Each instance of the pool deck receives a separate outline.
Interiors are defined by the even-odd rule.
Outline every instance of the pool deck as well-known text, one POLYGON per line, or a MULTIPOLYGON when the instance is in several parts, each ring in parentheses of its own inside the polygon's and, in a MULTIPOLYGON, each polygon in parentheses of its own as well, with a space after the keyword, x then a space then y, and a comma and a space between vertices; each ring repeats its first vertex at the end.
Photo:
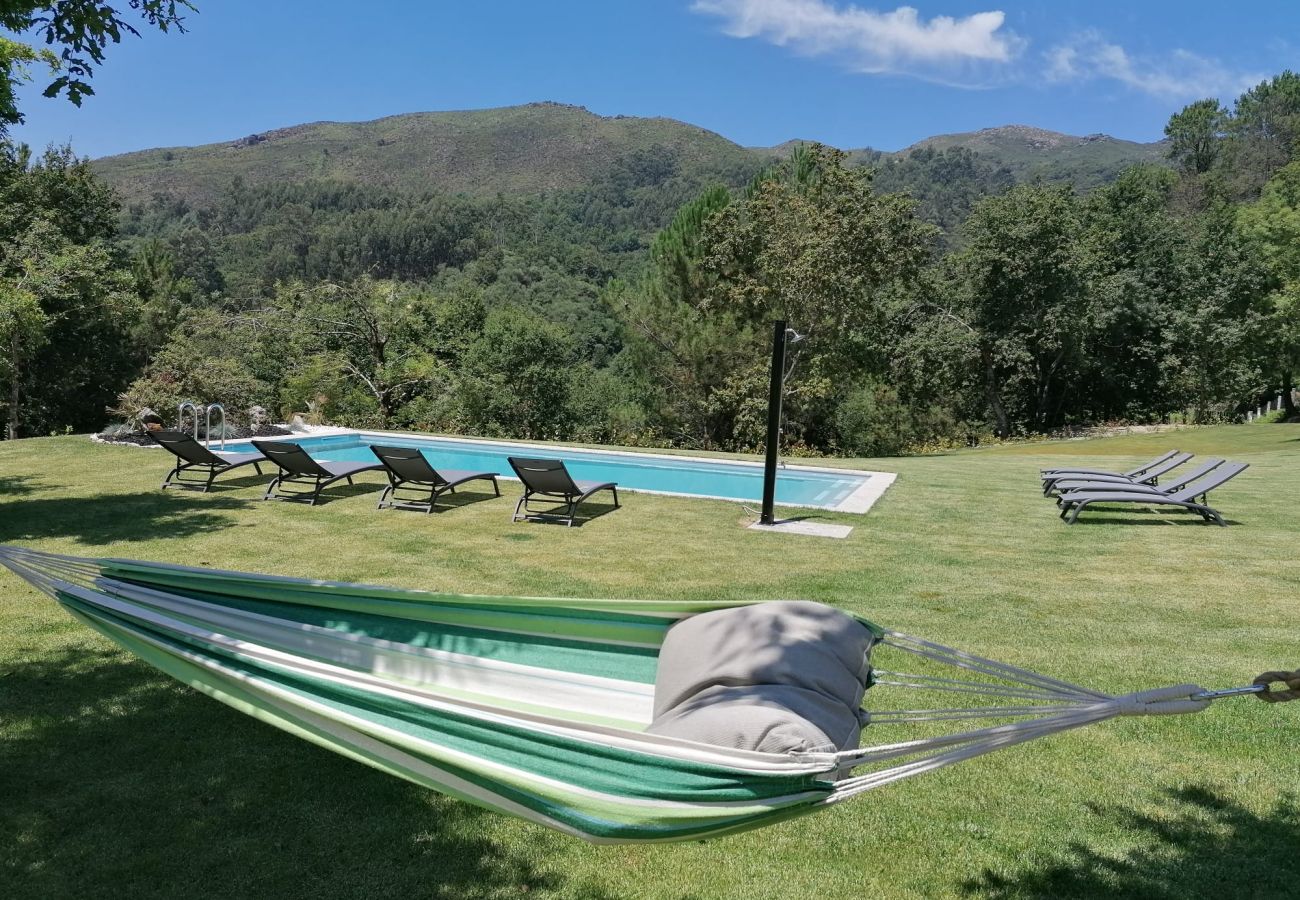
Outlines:
MULTIPOLYGON (((414 437, 426 440, 442 440, 496 446, 506 445, 534 450, 543 456, 555 456, 564 449, 617 457, 630 457, 734 465, 748 468, 761 467, 762 463, 745 460, 628 450, 617 450, 565 444, 538 444, 520 440, 495 440, 454 435, 441 435, 417 432, 398 432, 321 426, 307 432, 297 433, 293 437, 318 437, 351 435, 388 440, 414 437)), ((851 469, 782 463, 781 469, 791 471, 801 471, 857 477, 866 477, 866 481, 847 497, 834 506, 777 502, 777 506, 859 514, 865 514, 893 483, 898 476, 894 473, 857 469, 851 469)), ((631 492, 699 499, 709 499, 737 503, 755 502, 728 497, 637 488, 622 488, 631 492)), ((503 479, 516 480, 513 476, 502 474, 503 479)))

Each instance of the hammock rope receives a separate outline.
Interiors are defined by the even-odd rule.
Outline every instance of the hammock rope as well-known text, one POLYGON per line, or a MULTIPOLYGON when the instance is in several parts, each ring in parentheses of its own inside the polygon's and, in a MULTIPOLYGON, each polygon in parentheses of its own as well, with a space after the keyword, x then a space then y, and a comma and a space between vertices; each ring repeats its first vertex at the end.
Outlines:
POLYGON ((867 700, 865 738, 882 729, 903 729, 905 738, 838 752, 759 753, 649 734, 658 646, 670 625, 686 616, 743 602, 523 598, 435 593, 115 559, 89 559, 0 546, 0 563, 64 605, 71 615, 168 674, 254 717, 366 764, 469 802, 518 816, 599 843, 700 839, 753 828, 814 811, 873 789, 1045 736, 1125 715, 1167 715, 1200 712, 1218 698, 1250 693, 1270 703, 1300 698, 1300 672, 1268 672, 1249 687, 1212 691, 1190 684, 1115 696, 864 622, 879 639, 872 651, 915 662, 903 668, 875 669, 867 700), (907 697, 939 698, 943 705, 916 707, 907 697))
POLYGON ((1269 703, 1293 701, 1300 698, 1300 669, 1293 672, 1274 671, 1263 673, 1255 679, 1253 685, 1262 689, 1255 692, 1256 698, 1269 703), (1284 690, 1274 690, 1270 686, 1275 683, 1282 683, 1288 687, 1284 690))

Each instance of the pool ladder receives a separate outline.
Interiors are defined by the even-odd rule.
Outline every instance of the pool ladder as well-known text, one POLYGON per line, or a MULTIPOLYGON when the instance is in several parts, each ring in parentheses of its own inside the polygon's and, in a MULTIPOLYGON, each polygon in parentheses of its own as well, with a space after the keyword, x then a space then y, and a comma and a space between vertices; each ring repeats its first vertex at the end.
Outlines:
MULTIPOLYGON (((212 416, 214 410, 220 412, 220 419, 222 430, 219 440, 221 450, 225 449, 226 414, 223 404, 215 402, 202 407, 205 421, 204 445, 210 448, 211 444, 212 416)), ((184 431, 184 417, 186 409, 192 410, 193 419, 193 436, 197 442, 199 435, 199 421, 200 407, 192 401, 182 401, 178 407, 178 418, 177 431, 184 431)))

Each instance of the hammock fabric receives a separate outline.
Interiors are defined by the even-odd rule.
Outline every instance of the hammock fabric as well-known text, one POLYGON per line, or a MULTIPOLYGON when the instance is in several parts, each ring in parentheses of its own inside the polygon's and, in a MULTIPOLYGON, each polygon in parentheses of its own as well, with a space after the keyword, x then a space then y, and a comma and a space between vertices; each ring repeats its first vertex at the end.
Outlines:
POLYGON ((955 677, 876 671, 872 698, 884 687, 922 688, 958 697, 955 709, 873 709, 871 723, 923 729, 924 736, 847 751, 776 754, 733 749, 643 733, 651 718, 658 648, 668 627, 684 616, 743 603, 554 599, 457 595, 250 574, 117 559, 84 559, 0 546, 0 562, 58 600, 72 615, 157 668, 236 709, 355 760, 454 797, 601 843, 694 840, 750 829, 815 811, 872 788, 1044 735, 1125 714, 1193 712, 1209 705, 1195 685, 1114 697, 866 624, 881 639, 881 646, 955 668, 955 677), (994 723, 936 736, 931 724, 981 720, 994 723))

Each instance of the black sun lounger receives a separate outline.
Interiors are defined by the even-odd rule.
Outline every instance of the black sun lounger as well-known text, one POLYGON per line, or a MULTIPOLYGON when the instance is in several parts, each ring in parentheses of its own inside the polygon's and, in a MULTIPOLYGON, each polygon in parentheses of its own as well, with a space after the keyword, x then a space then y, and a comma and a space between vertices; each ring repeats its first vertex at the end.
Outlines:
POLYGON ((474 480, 489 480, 496 496, 501 496, 497 480, 499 472, 478 472, 446 469, 436 470, 418 449, 376 445, 369 445, 383 466, 390 482, 381 494, 377 508, 396 508, 420 510, 431 514, 439 496, 445 492, 454 492, 456 487, 474 480), (411 491, 419 492, 420 496, 409 497, 411 491), (407 492, 408 496, 401 496, 398 491, 407 492))
POLYGON ((1069 524, 1073 524, 1083 509, 1091 504, 1135 503, 1152 506, 1174 506, 1198 513, 1203 519, 1225 526, 1226 522, 1218 511, 1208 506, 1208 492, 1222 485, 1246 469, 1249 465, 1242 463, 1227 463, 1220 466, 1204 477, 1179 491, 1167 495, 1159 492, 1145 493, 1130 491, 1080 491, 1062 495, 1062 508, 1061 517, 1069 524))
POLYGON ((309 505, 315 505, 322 490, 337 481, 346 479, 349 485, 353 483, 352 476, 363 472, 380 470, 384 467, 378 462, 340 462, 318 461, 314 459, 295 442, 252 441, 259 451, 279 468, 279 474, 272 480, 263 496, 263 500, 308 500, 309 505), (288 485, 302 486, 302 489, 289 489, 288 485))
MULTIPOLYGON (((1096 476, 1086 479, 1069 479, 1056 482, 1055 489, 1060 494, 1084 491, 1115 491, 1139 493, 1173 494, 1200 478, 1225 462, 1221 458, 1205 458, 1195 468, 1179 474, 1177 478, 1162 485, 1139 483, 1118 479, 1102 479, 1096 476)), ((1057 496, 1058 505, 1062 505, 1061 496, 1057 496)))
POLYGON ((566 515, 569 527, 573 525, 577 506, 596 492, 607 489, 613 493, 614 508, 620 507, 615 482, 575 481, 570 475, 562 460, 509 457, 508 461, 524 486, 524 493, 517 503, 512 521, 516 521, 533 515, 528 503, 539 496, 558 506, 565 506, 565 513, 560 513, 554 509, 535 515, 566 515))
POLYGON ((1191 459, 1194 454, 1177 451, 1171 451, 1157 460, 1151 461, 1136 469, 1121 473, 1090 469, 1067 469, 1044 471, 1042 473, 1044 495, 1050 495, 1059 481, 1070 479, 1074 480, 1091 479, 1112 480, 1153 485, 1158 482, 1158 478, 1191 459))
POLYGON ((188 434, 177 431, 160 430, 149 432, 149 436, 157 443, 176 457, 177 463, 162 484, 160 488, 179 487, 208 491, 217 475, 252 464, 258 474, 262 474, 260 464, 266 459, 259 452, 237 453, 225 453, 213 452, 188 434), (197 478, 184 476, 188 472, 195 474, 197 478))

